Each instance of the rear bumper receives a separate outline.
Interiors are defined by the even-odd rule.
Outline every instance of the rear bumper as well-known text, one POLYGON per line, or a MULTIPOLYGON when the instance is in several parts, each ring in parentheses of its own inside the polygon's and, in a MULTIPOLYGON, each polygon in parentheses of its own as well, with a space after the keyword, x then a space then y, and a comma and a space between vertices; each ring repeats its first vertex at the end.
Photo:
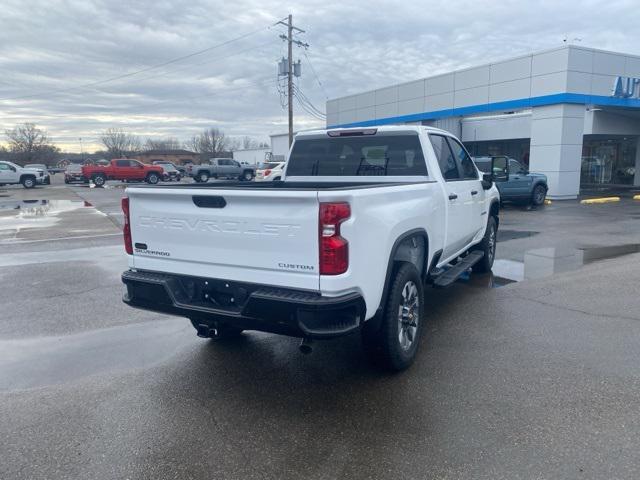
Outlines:
POLYGON ((128 287, 122 301, 133 307, 190 318, 213 328, 223 325, 231 325, 242 329, 263 331, 299 337, 318 338, 331 338, 349 334, 359 328, 365 317, 366 307, 363 299, 357 292, 335 297, 327 297, 311 292, 221 280, 141 271, 127 271, 122 274, 122 281, 128 287))

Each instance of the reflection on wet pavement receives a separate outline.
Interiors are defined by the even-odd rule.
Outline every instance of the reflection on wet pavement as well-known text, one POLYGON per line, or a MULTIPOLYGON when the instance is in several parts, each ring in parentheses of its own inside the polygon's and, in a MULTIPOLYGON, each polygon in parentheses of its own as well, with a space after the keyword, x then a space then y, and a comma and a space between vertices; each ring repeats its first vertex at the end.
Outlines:
POLYGON ((95 209, 91 203, 81 200, 58 200, 37 199, 33 200, 22 200, 0 201, 0 241, 20 240, 24 231, 41 230, 53 227, 61 221, 61 214, 66 214, 70 212, 83 211, 90 215, 105 216, 101 212, 95 209))
POLYGON ((146 367, 165 359, 181 348, 197 341, 190 323, 182 319, 161 318, 151 323, 135 324, 98 330, 72 335, 12 340, 0 340, 0 350, 4 353, 0 358, 0 392, 20 389, 40 387, 68 382, 86 376, 104 372, 146 367))
POLYGON ((600 260, 614 258, 625 255, 640 252, 640 244, 624 244, 614 246, 586 247, 577 249, 552 247, 536 249, 526 251, 522 262, 504 259, 496 259, 492 269, 494 277, 498 277, 512 282, 525 280, 543 278, 558 273, 576 270, 587 264, 600 260))

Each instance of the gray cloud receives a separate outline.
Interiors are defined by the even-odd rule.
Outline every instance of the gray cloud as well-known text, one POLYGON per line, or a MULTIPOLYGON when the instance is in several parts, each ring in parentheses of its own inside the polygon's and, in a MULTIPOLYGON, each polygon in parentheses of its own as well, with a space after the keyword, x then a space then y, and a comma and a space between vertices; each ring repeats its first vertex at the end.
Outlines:
MULTIPOLYGON (((265 28, 291 11, 296 24, 308 32, 299 38, 310 43, 309 56, 325 88, 321 89, 300 49, 296 53, 303 63, 302 91, 323 111, 325 99, 495 60, 561 44, 562 38, 581 38, 583 45, 637 54, 640 34, 635 31, 640 16, 635 1, 544 1, 540 2, 502 1, 334 2, 306 1, 288 5, 271 0, 230 2, 195 0, 189 2, 84 0, 78 1, 4 0, 0 20, 0 128, 5 129, 19 122, 32 121, 45 128, 62 147, 77 151, 79 136, 88 144, 96 144, 101 130, 118 125, 144 136, 174 136, 184 139, 206 127, 216 125, 232 135, 262 136, 286 130, 286 113, 282 110, 275 83, 276 60, 284 54, 279 27, 265 28), (253 35, 194 57, 140 74, 86 88, 80 86, 135 71, 215 45, 262 28, 253 35)), ((323 124, 297 108, 296 128, 307 128, 323 124)))

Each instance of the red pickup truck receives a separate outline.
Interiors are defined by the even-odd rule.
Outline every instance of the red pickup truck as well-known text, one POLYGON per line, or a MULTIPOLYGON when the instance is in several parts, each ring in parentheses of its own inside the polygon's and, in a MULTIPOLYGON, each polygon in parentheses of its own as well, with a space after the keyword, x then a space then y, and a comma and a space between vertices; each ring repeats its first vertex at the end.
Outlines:
POLYGON ((112 159, 110 164, 105 166, 99 165, 86 165, 82 167, 82 175, 86 181, 92 181, 97 186, 103 186, 107 180, 144 181, 150 184, 157 184, 162 177, 164 171, 161 166, 151 165, 144 164, 136 160, 126 159, 112 159))

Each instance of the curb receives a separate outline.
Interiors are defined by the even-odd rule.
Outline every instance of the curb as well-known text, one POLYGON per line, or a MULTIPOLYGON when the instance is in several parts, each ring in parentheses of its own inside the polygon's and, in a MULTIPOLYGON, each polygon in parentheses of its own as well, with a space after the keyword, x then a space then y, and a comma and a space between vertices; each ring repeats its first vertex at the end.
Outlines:
POLYGON ((605 197, 586 199, 580 201, 581 204, 589 205, 590 204, 597 204, 612 203, 621 201, 620 197, 615 196, 617 197, 605 197))

